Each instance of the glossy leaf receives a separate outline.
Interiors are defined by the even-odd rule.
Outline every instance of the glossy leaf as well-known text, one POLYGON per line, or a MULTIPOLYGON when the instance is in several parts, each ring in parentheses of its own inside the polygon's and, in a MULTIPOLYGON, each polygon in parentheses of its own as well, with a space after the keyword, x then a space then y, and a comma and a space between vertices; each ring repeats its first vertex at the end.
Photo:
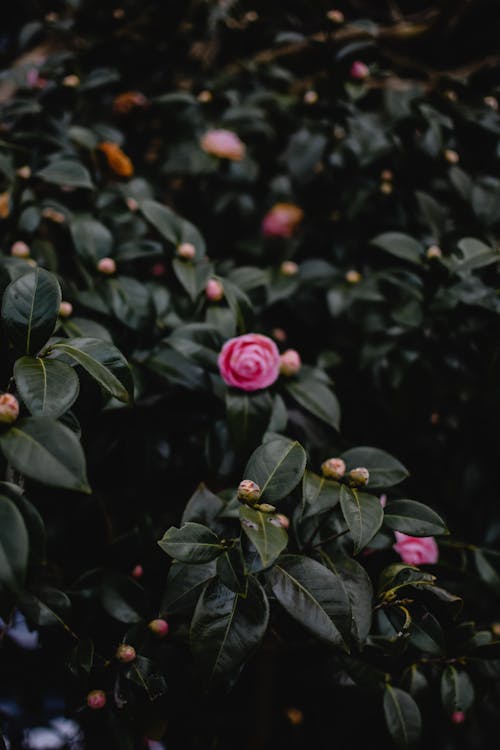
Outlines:
POLYGON ((359 647, 364 644, 369 634, 372 620, 373 588, 370 578, 364 568, 355 560, 346 556, 333 560, 322 552, 322 557, 329 568, 339 577, 346 592, 350 603, 352 620, 351 627, 351 633, 359 647))
POLYGON ((412 696, 400 689, 387 684, 384 693, 383 705, 385 718, 388 730, 398 748, 404 749, 413 747, 419 741, 421 730, 421 716, 419 708, 412 696))
POLYGON ((300 380, 292 380, 286 384, 286 390, 302 407, 321 420, 338 431, 340 428, 340 415, 341 417, 340 405, 336 396, 330 388, 324 383, 318 380, 311 378, 300 380))
POLYGON ((15 591, 23 586, 27 570, 29 551, 29 542, 28 533, 22 515, 14 503, 7 497, 0 495, 0 585, 15 591))
POLYGON ((394 256, 416 264, 422 263, 422 258, 424 254, 424 250, 421 244, 412 237, 403 233, 395 232, 386 232, 378 236, 371 240, 371 244, 381 249, 394 256))
POLYGON ((340 502, 343 515, 351 533, 354 543, 354 553, 357 554, 367 545, 381 527, 383 520, 383 512, 379 498, 357 490, 348 488, 343 484, 340 494, 340 502))
POLYGON ((244 478, 252 480, 258 484, 261 490, 261 501, 272 504, 284 498, 292 491, 302 478, 306 463, 306 455, 304 450, 298 442, 293 442, 283 438, 276 438, 262 445, 252 454, 244 471, 244 478))
POLYGON ((437 513, 427 506, 416 501, 410 500, 402 499, 391 501, 387 506, 384 513, 384 521, 385 525, 392 529, 414 536, 431 536, 448 533, 444 522, 437 513))
POLYGON ((173 558, 179 561, 196 564, 209 562, 221 554, 224 548, 216 534, 207 527, 197 523, 187 522, 179 529, 172 526, 158 543, 161 549, 173 558))
POLYGON ((472 705, 474 701, 474 687, 468 674, 462 669, 457 669, 453 665, 449 665, 442 671, 441 684, 441 699, 446 712, 450 715, 456 712, 466 712, 472 705))
POLYGON ((240 513, 241 527, 257 550, 263 566, 268 567, 280 554, 286 547, 288 543, 288 534, 280 525, 276 525, 274 513, 265 513, 246 506, 241 506, 240 513))
POLYGON ((46 182, 58 185, 79 188, 93 189, 93 184, 89 172, 81 163, 67 159, 57 159, 50 163, 44 168, 36 173, 38 177, 46 182))
POLYGON ((341 455, 346 463, 348 470, 359 467, 363 467, 367 468, 370 474, 368 485, 369 488, 386 488, 397 484, 404 480, 408 475, 408 471, 399 461, 389 454, 376 448, 368 447, 352 448, 341 455))
POLYGON ((61 290, 55 277, 43 269, 37 268, 34 272, 25 274, 10 284, 5 291, 2 304, 2 318, 4 327, 9 339, 17 351, 32 355, 36 355, 48 340, 52 333, 56 324, 61 300, 61 290))
POLYGON ((78 396, 79 390, 79 379, 73 368, 65 363, 45 358, 22 357, 16 361, 14 368, 14 375, 17 388, 22 399, 30 411, 35 416, 48 416, 56 418, 65 413, 72 405, 78 396))
POLYGON ((204 564, 194 565, 176 562, 171 565, 168 574, 166 587, 160 609, 161 615, 167 617, 172 613, 182 612, 194 608, 199 594, 203 586, 216 575, 216 565, 215 560, 204 564))

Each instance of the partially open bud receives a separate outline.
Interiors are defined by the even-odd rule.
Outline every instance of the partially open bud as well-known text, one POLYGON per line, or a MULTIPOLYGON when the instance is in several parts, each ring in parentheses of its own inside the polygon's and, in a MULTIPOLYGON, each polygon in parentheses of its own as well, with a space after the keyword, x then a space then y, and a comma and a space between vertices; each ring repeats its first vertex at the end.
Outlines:
POLYGON ((8 393, 3 393, 0 397, 0 423, 5 424, 12 424, 18 418, 19 412, 19 403, 16 397, 8 393))
POLYGON ((337 480, 341 479, 344 475, 346 470, 346 465, 344 461, 340 458, 331 458, 323 462, 321 466, 322 473, 325 477, 337 480))
POLYGON ((74 74, 70 74, 70 75, 65 76, 62 82, 65 87, 75 87, 79 86, 80 82, 80 80, 78 76, 74 74))
POLYGON ((273 525, 286 529, 288 529, 290 525, 290 521, 288 517, 283 514, 277 514, 268 521, 273 525))
POLYGON ((185 260, 193 260, 196 255, 196 249, 193 244, 188 242, 184 242, 177 246, 177 255, 181 258, 185 260))
POLYGON ((120 644, 116 652, 116 656, 117 660, 123 663, 129 663, 135 660, 136 656, 136 651, 134 647, 128 644, 120 644))
POLYGON ((21 241, 16 241, 11 247, 10 252, 11 256, 19 258, 28 258, 30 255, 30 248, 25 242, 21 241))
POLYGON ((32 173, 31 169, 28 165, 24 165, 17 169, 16 173, 19 178, 24 179, 28 179, 30 178, 32 173))
POLYGON ((344 15, 341 10, 333 9, 329 11, 326 13, 328 20, 330 20, 332 23, 341 24, 344 22, 344 15))
POLYGON ((66 301, 62 301, 60 304, 59 311, 59 316, 62 318, 66 318, 70 317, 73 311, 73 307, 71 303, 66 301))
POLYGON ((287 276, 293 276, 297 274, 299 269, 298 264, 293 261, 283 261, 280 267, 280 271, 282 275, 287 276))
POLYGON ((360 282, 362 278, 361 274, 356 270, 352 269, 345 274, 345 278, 347 282, 354 285, 360 282))
POLYGON ((241 481, 238 487, 238 500, 243 503, 251 505, 257 503, 260 498, 261 492, 260 488, 255 482, 251 480, 246 479, 241 481))
POLYGON ((101 690, 93 690, 88 693, 87 698, 87 704, 89 708, 94 709, 102 709, 106 704, 106 697, 105 693, 101 690))
POLYGON ((361 487, 366 486, 369 480, 369 471, 364 467, 359 467, 350 471, 347 476, 348 484, 352 487, 361 487))
POLYGON ((370 72, 368 66, 364 62, 360 61, 354 61, 350 69, 350 75, 353 79, 360 80, 364 80, 369 76, 370 72))
POLYGON ((309 104, 313 104, 317 102, 319 98, 317 92, 313 90, 309 90, 305 92, 303 99, 304 103, 309 104))
POLYGON ((223 298, 224 294, 223 286, 219 280, 212 278, 206 282, 205 292, 207 299, 213 302, 218 302, 223 298))
POLYGON ((445 160, 451 164, 455 164, 459 162, 460 158, 458 153, 454 150, 450 149, 446 149, 444 152, 444 156, 445 160))
POLYGON ((258 510, 264 513, 274 513, 276 509, 276 507, 270 504, 264 503, 262 504, 256 504, 254 507, 258 510))
POLYGON ((456 724, 460 724, 464 722, 466 717, 465 713, 461 711, 455 711, 451 716, 451 721, 456 724))
POLYGON ((155 619, 150 622, 148 626, 151 632, 157 636, 161 638, 165 637, 169 631, 169 626, 165 619, 155 619))
POLYGON ((131 573, 132 577, 136 579, 140 579, 143 576, 144 572, 142 565, 138 564, 132 569, 131 573))
POLYGON ((428 248, 426 252, 426 256, 428 259, 432 259, 441 258, 442 256, 442 252, 440 247, 436 245, 433 245, 428 248))
POLYGON ((288 377, 293 376, 298 373, 301 368, 301 359, 299 354, 296 350, 288 349, 280 357, 280 373, 288 377))
POLYGON ((113 259, 109 257, 101 258, 97 264, 97 268, 99 272, 105 275, 113 275, 116 271, 116 263, 113 259))

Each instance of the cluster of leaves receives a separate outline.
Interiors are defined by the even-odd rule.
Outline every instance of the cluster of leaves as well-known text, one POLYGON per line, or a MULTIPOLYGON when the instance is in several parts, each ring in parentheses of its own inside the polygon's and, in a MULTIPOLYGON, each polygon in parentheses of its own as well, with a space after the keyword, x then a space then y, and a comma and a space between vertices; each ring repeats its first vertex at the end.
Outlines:
MULTIPOLYGON (((299 1, 285 15, 259 3, 250 12, 239 3, 142 3, 131 0, 115 10, 88 0, 71 0, 28 19, 9 43, 18 59, 0 78, 1 386, 21 401, 21 418, 0 428, 3 478, 0 490, 0 614, 7 625, 17 609, 42 636, 43 674, 53 669, 70 711, 82 709, 89 689, 104 689, 109 701, 99 718, 80 710, 89 740, 134 750, 147 737, 169 736, 178 747, 200 747, 198 729, 182 721, 188 705, 203 716, 206 687, 215 696, 231 685, 226 711, 241 704, 240 682, 259 678, 262 663, 274 665, 271 680, 296 687, 288 701, 308 707, 309 693, 347 692, 346 715, 360 712, 351 692, 379 695, 373 729, 403 747, 414 745, 427 724, 452 743, 449 716, 467 714, 465 731, 491 724, 500 657, 491 627, 500 586, 498 511, 493 509, 496 457, 483 424, 498 418, 498 176, 500 118, 494 105, 499 85, 492 74, 426 75, 379 42, 376 22, 350 18, 345 26, 299 1), (226 339, 255 330, 301 352, 302 368, 262 391, 246 392, 225 386, 216 361, 226 339), (447 534, 443 519, 430 506, 440 509, 453 533, 471 535, 474 545, 449 536, 440 537, 440 561, 431 571, 396 561, 394 531, 422 538, 447 534), (214 126, 236 131, 247 149, 242 160, 219 159, 201 149, 200 138, 214 126), (261 219, 276 202, 299 205, 304 219, 287 237, 265 237, 261 219), (350 469, 365 466, 371 478, 363 490, 314 474, 323 460, 339 455, 350 469), (283 660, 304 650, 315 669, 304 688, 283 660), (242 479, 256 481, 264 507, 240 504, 235 488, 242 479), (120 641, 135 646, 136 660, 126 665, 112 658, 120 641), (158 615, 170 622, 170 636, 159 640, 147 625, 158 615), (370 65, 365 80, 350 78, 350 64, 361 57, 370 65), (211 278, 222 283, 223 299, 211 300, 204 289, 211 278), (356 444, 378 444, 402 456, 414 477, 390 453, 356 444), (392 488, 404 480, 407 493, 428 503, 407 499, 392 488), (194 258, 178 254, 183 243, 194 247, 194 258), (16 257, 15 244, 28 248, 29 258, 16 257)), ((207 733, 219 747, 234 746, 215 721, 207 733)), ((18 658, 6 641, 5 664, 18 658)))

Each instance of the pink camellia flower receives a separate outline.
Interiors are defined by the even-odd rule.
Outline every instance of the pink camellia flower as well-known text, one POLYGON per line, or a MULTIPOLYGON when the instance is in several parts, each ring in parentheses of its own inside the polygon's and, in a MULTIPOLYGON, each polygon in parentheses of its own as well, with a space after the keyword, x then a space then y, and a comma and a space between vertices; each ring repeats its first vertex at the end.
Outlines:
POLYGON ((280 373, 288 377, 292 376, 298 373, 301 367, 301 359, 299 353, 293 349, 288 349, 280 356, 280 373))
POLYGON ((392 547, 401 557, 404 562, 411 565, 432 564, 437 563, 439 556, 439 552, 437 544, 434 537, 419 537, 409 536, 403 533, 395 531, 397 543, 392 547))
POLYGON ((360 61, 354 61, 350 69, 350 76, 357 80, 361 80, 366 79, 369 75, 369 71, 370 73, 368 66, 364 62, 360 61))
POLYGON ((456 724, 460 724, 464 722, 466 717, 464 712, 460 711, 455 711, 451 716, 451 721, 456 724))
POLYGON ((209 131, 203 135, 200 142, 201 148, 207 153, 220 158, 225 158, 232 161, 241 161, 245 157, 246 149, 245 145, 235 133, 231 131, 223 129, 215 129, 209 131))
POLYGON ((262 233, 267 237, 280 237, 287 238, 291 237, 303 218, 304 214, 301 208, 294 204, 288 203, 276 203, 268 212, 265 216, 262 223, 262 233))
POLYGON ((280 357, 278 349, 274 341, 267 336, 251 333, 228 340, 224 345, 218 357, 218 362, 221 375, 226 384, 247 391, 252 391, 268 387, 276 381, 279 375, 280 367, 280 357))

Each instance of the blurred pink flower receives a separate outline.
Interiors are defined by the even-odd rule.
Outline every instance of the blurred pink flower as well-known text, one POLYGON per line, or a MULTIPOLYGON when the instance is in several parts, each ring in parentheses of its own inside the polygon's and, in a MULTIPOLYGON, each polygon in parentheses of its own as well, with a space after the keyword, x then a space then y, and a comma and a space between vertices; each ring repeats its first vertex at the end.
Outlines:
POLYGON ((258 334, 251 333, 228 340, 224 345, 219 355, 218 362, 221 375, 226 384, 247 391, 252 391, 268 387, 276 381, 279 375, 280 365, 280 357, 278 349, 274 341, 266 336, 258 334))
POLYGON ((397 542, 393 547, 404 562, 411 565, 432 564, 437 563, 439 556, 439 552, 437 544, 434 537, 419 537, 409 536, 396 530, 395 534, 397 542))
POLYGON ((262 232, 264 236, 273 237, 282 237, 287 238, 291 237, 303 218, 304 214, 301 208, 294 204, 288 203, 276 203, 265 216, 262 223, 262 232))
POLYGON ((245 156, 246 149, 245 145, 234 132, 223 129, 215 129, 209 131, 203 135, 200 142, 201 148, 206 152, 212 155, 221 158, 225 158, 234 161, 241 161, 245 156))

